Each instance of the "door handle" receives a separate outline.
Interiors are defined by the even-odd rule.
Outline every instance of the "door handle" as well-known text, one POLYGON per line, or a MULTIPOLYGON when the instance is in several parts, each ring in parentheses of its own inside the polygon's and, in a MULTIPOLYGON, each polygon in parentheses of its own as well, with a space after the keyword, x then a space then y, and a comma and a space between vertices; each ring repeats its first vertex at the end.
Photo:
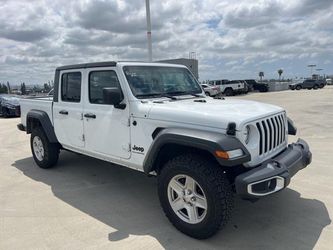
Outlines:
POLYGON ((84 114, 84 117, 89 118, 95 119, 96 117, 96 115, 91 113, 88 113, 84 114))
POLYGON ((60 113, 58 114, 67 115, 68 115, 68 111, 64 110, 62 110, 58 112, 60 113))

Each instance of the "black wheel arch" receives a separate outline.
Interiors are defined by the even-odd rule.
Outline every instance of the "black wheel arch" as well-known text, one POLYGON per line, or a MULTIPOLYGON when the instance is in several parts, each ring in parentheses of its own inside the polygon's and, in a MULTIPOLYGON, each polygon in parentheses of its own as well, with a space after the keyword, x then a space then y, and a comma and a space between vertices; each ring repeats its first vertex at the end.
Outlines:
MULTIPOLYGON (((239 140, 233 136, 214 132, 182 128, 167 128, 163 129, 160 129, 158 134, 154 138, 154 140, 149 149, 145 158, 143 165, 144 172, 148 174, 158 168, 162 155, 169 150, 172 150, 172 155, 180 154, 187 150, 188 151, 195 151, 201 154, 204 154, 208 157, 212 157, 222 166, 226 167, 240 165, 243 163, 250 161, 251 157, 249 152, 239 140), (216 157, 215 151, 219 150, 226 151, 233 150, 235 149, 242 149, 243 153, 243 156, 228 160, 216 157)), ((166 156, 168 156, 167 152, 166 156)))
POLYGON ((26 120, 26 130, 27 134, 30 134, 35 127, 38 126, 42 127, 48 139, 51 143, 58 143, 57 137, 56 137, 55 133, 54 128, 48 115, 45 111, 37 110, 32 110, 28 112, 26 120))

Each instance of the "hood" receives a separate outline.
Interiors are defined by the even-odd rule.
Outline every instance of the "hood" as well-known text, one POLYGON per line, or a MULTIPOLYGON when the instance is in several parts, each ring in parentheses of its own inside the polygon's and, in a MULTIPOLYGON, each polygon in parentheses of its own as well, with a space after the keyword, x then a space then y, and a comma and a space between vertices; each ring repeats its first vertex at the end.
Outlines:
POLYGON ((1 96, 0 98, 0 102, 2 106, 9 105, 10 107, 10 105, 14 106, 18 106, 20 105, 19 102, 20 98, 19 98, 12 96, 1 96))
POLYGON ((195 99, 191 99, 172 101, 167 101, 156 103, 152 102, 152 106, 148 115, 149 119, 161 120, 165 121, 174 122, 185 123, 202 126, 226 129, 229 122, 236 122, 236 129, 238 130, 246 123, 252 121, 284 111, 285 110, 280 107, 269 104, 252 101, 236 99, 234 98, 230 99, 196 98, 195 99), (207 102, 197 102, 204 99, 207 102))

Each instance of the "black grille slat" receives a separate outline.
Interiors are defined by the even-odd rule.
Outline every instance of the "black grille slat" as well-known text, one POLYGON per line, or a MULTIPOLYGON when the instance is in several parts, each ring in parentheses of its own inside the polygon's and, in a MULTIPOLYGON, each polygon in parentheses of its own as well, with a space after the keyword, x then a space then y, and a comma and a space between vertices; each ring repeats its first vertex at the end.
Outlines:
POLYGON ((279 141, 281 133, 280 132, 280 124, 277 117, 274 117, 275 120, 277 125, 277 130, 276 128, 277 136, 277 146, 280 145, 280 141, 279 141))
POLYGON ((259 132, 259 154, 260 156, 263 152, 262 153, 262 148, 263 144, 262 146, 263 141, 262 137, 263 137, 260 125, 257 121, 256 125, 259 132))
POLYGON ((273 147, 274 149, 277 145, 276 135, 276 131, 277 129, 273 118, 270 118, 271 124, 272 124, 273 132, 273 136, 272 134, 273 138, 273 147))
POLYGON ((269 119, 265 120, 267 121, 269 132, 269 138, 270 136, 269 145, 269 151, 271 151, 273 147, 273 131, 271 123, 269 119))
POLYGON ((265 141, 264 145, 265 143, 264 148, 264 152, 265 154, 268 150, 268 135, 267 137, 268 130, 264 121, 262 123, 264 130, 265 134, 264 143, 265 141))

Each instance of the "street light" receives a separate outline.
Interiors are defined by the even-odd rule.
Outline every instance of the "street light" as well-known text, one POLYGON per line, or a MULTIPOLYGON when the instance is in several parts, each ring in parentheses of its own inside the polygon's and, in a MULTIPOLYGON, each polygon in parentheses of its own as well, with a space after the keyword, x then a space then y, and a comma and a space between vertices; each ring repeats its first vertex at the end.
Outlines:
POLYGON ((146 0, 146 13, 147 29, 147 35, 148 51, 148 61, 151 62, 152 62, 152 43, 151 32, 151 28, 150 11, 150 5, 149 0, 146 0))
POLYGON ((313 68, 317 66, 318 65, 312 64, 306 66, 309 67, 310 67, 311 71, 311 78, 313 73, 313 68))

